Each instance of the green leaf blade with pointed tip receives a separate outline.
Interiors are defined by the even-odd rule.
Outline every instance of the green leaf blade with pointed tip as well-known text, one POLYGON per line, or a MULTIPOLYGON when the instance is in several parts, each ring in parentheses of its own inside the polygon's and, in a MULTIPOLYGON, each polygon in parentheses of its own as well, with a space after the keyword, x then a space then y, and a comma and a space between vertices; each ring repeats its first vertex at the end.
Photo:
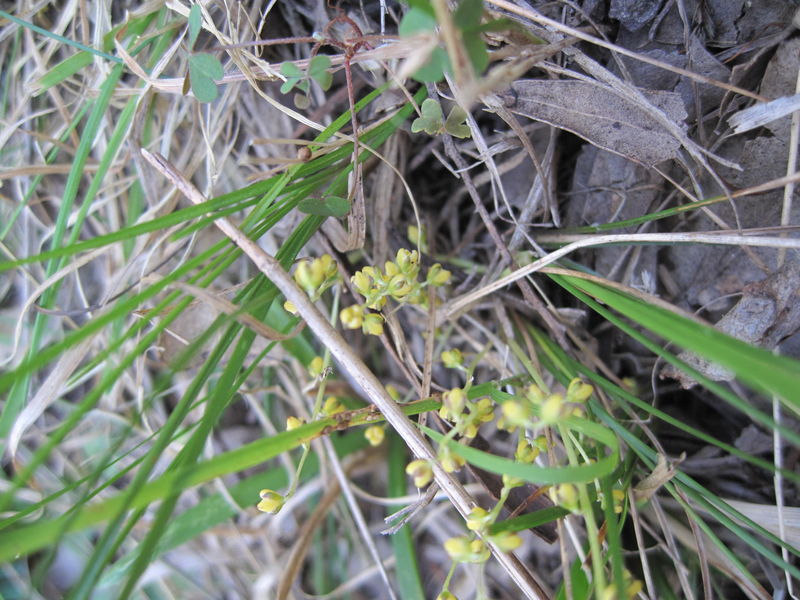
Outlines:
POLYGON ((302 212, 310 215, 328 217, 343 217, 347 215, 350 209, 350 202, 345 198, 334 196, 328 196, 322 199, 306 198, 298 203, 297 208, 302 212))

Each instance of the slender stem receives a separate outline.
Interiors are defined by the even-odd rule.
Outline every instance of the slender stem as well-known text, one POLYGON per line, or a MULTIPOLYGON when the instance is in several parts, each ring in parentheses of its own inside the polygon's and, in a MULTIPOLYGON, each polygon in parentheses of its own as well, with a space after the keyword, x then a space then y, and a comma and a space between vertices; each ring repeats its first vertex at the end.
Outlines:
MULTIPOLYGON (((225 217, 215 220, 215 225, 249 257, 254 264, 294 306, 321 343, 329 349, 333 356, 360 386, 403 440, 416 458, 430 461, 436 482, 449 497, 456 509, 466 518, 477 504, 454 475, 445 471, 439 463, 431 446, 363 361, 282 267, 277 260, 266 252, 225 217)), ((492 553, 528 598, 540 599, 549 597, 513 554, 501 551, 496 545, 488 543, 492 553)), ((164 157, 142 149, 144 158, 164 175, 191 201, 196 204, 204 203, 207 199, 164 157)))

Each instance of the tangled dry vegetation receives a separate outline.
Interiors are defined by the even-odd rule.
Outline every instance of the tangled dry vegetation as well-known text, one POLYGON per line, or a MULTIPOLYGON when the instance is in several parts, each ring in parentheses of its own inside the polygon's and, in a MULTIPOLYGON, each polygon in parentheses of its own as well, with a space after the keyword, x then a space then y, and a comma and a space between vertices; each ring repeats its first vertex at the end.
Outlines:
POLYGON ((795 191, 800 105, 800 38, 796 3, 782 0, 633 0, 341 2, 88 2, 19 4, 0 10, 0 449, 0 595, 5 598, 713 598, 782 598, 797 595, 800 369, 800 261, 795 191))

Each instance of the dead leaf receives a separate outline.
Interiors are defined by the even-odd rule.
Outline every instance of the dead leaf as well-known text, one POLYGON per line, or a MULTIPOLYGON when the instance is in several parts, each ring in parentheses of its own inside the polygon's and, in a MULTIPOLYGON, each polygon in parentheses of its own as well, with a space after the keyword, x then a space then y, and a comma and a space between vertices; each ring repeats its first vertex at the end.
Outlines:
POLYGON ((667 482, 674 477, 677 467, 685 458, 685 452, 678 459, 668 466, 666 457, 662 454, 658 454, 657 463, 651 474, 640 481, 634 488, 634 496, 638 505, 647 502, 652 496, 656 492, 667 482))
MULTIPOLYGON (((782 269, 762 281, 747 285, 739 302, 724 315, 716 324, 717 329, 748 343, 770 350, 774 349, 782 340, 792 335, 800 329, 800 265, 796 262, 787 262, 782 269)), ((688 352, 683 352, 678 357, 714 381, 731 381, 735 375, 730 371, 688 352)), ((662 373, 667 376, 678 379, 684 388, 692 387, 697 382, 688 376, 672 368, 665 368, 662 373)))
MULTIPOLYGON (((624 98, 602 85, 579 81, 520 80, 513 84, 510 92, 501 95, 505 104, 511 111, 574 133, 595 145, 620 155, 633 161, 651 167, 663 161, 678 158, 681 144, 666 128, 637 104, 624 98)), ((648 101, 674 122, 681 123, 687 116, 680 94, 671 92, 641 90, 648 101)))

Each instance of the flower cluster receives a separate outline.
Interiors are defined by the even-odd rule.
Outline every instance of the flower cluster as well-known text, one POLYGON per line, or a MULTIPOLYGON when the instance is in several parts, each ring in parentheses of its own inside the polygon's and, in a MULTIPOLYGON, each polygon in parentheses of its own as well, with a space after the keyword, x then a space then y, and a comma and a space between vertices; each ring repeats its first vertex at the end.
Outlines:
POLYGON ((488 398, 483 398, 477 401, 469 401, 465 392, 462 388, 453 388, 443 394, 442 405, 439 411, 440 417, 455 423, 456 433, 467 439, 471 439, 475 437, 481 424, 494 420, 494 402, 488 398))
MULTIPOLYGON (((297 263, 294 274, 294 280, 309 296, 313 301, 317 300, 325 291, 338 281, 338 269, 336 263, 330 255, 324 254, 318 258, 312 260, 303 259, 297 263)), ((287 300, 284 304, 284 308, 293 315, 298 313, 293 303, 287 300)))
POLYGON ((580 417, 585 415, 585 404, 594 391, 592 386, 583 382, 578 378, 574 378, 567 388, 566 397, 560 393, 545 394, 537 385, 530 385, 526 390, 523 397, 518 397, 503 403, 502 408, 503 417, 498 424, 500 428, 512 431, 517 427, 536 428, 555 425, 563 419, 572 416, 580 417), (538 413, 538 419, 535 418, 538 413))
POLYGON ((355 273, 351 279, 355 288, 365 299, 364 305, 353 305, 342 310, 340 316, 343 326, 349 329, 362 328, 365 334, 378 335, 383 334, 383 319, 380 314, 369 312, 369 310, 380 311, 390 298, 399 303, 426 305, 427 297, 424 291, 427 286, 441 286, 449 281, 451 274, 437 263, 429 269, 424 282, 419 282, 420 266, 419 252, 399 249, 394 261, 387 261, 383 271, 376 267, 367 266, 355 273))

